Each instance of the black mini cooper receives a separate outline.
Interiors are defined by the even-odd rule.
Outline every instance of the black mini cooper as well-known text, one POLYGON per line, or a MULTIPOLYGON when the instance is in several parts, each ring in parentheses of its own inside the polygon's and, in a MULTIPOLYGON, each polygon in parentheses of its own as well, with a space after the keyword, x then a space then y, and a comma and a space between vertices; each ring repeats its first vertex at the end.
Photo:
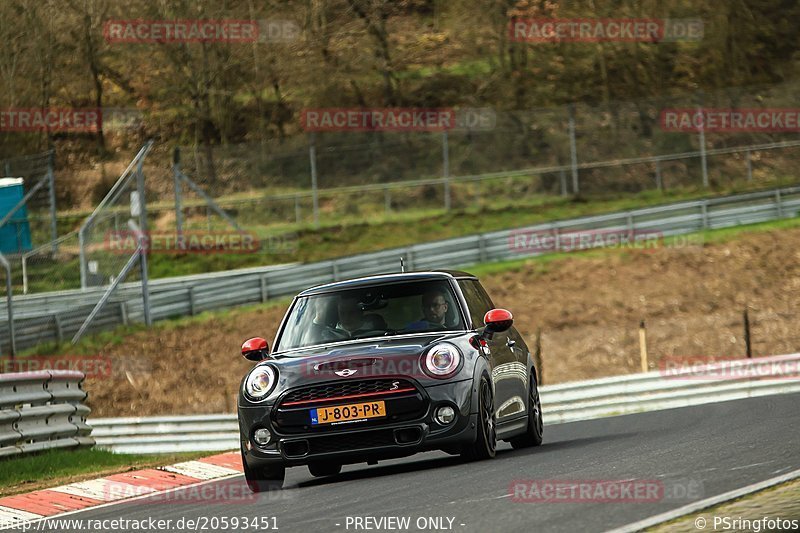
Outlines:
POLYGON ((257 492, 282 486, 286 467, 307 465, 313 476, 337 475, 344 465, 400 457, 428 450, 440 450, 474 460, 494 457, 497 439, 509 441, 513 447, 538 446, 542 441, 542 417, 535 368, 526 343, 513 326, 511 312, 496 308, 477 278, 464 272, 436 271, 389 274, 334 283, 308 289, 295 297, 280 326, 271 352, 264 338, 251 338, 241 347, 244 358, 258 362, 242 381, 238 403, 238 413, 244 471, 249 487, 257 492))

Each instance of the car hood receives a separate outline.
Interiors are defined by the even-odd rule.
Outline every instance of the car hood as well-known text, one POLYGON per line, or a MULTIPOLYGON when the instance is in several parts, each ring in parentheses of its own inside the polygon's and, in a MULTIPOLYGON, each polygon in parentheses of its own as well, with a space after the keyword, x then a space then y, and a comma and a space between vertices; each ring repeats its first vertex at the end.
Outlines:
POLYGON ((313 382, 332 380, 365 378, 405 375, 421 381, 427 381, 431 379, 421 371, 419 362, 421 354, 428 348, 437 342, 454 340, 463 336, 463 332, 434 332, 410 336, 392 337, 354 341, 332 345, 326 345, 278 354, 276 358, 265 361, 276 366, 279 370, 279 386, 283 389, 313 382))

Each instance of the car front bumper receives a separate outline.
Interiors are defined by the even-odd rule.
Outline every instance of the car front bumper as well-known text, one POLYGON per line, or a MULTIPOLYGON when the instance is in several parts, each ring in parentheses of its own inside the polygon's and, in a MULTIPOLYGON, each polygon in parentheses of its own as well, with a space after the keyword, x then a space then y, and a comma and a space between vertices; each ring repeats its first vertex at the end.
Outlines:
POLYGON ((344 429, 312 433, 283 433, 273 422, 271 414, 275 405, 252 406, 239 404, 239 421, 243 455, 249 466, 255 468, 268 464, 282 464, 286 466, 302 465, 317 461, 327 461, 345 464, 367 462, 406 456, 429 450, 445 450, 456 454, 463 446, 474 442, 476 436, 477 414, 470 412, 473 380, 463 380, 423 388, 427 406, 424 415, 412 420, 359 427, 356 423, 344 429), (444 427, 434 420, 435 409, 444 404, 454 407, 458 415, 454 421, 444 427), (253 432, 259 428, 267 428, 273 437, 267 446, 257 446, 252 439, 253 432))

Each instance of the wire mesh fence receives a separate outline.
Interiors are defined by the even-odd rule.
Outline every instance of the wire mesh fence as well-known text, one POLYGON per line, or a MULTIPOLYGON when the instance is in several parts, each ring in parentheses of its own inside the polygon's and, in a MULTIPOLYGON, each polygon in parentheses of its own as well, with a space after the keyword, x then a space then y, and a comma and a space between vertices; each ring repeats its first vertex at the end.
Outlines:
MULTIPOLYGON (((720 92, 595 105, 579 104, 554 108, 507 111, 487 109, 454 109, 454 127, 445 130, 405 131, 364 130, 314 131, 280 140, 250 144, 183 147, 183 171, 239 222, 261 229, 356 221, 369 217, 469 208, 490 201, 522 203, 553 195, 621 194, 689 187, 719 189, 750 183, 779 186, 794 181, 793 161, 798 152, 795 146, 768 147, 799 140, 797 128, 756 127, 752 128, 674 127, 669 122, 669 113, 691 118, 693 111, 715 112, 792 110, 796 84, 731 89, 720 92), (730 151, 731 147, 762 147, 730 151)), ((198 223, 207 212, 199 200, 198 223)))
MULTIPOLYGON (((142 171, 143 162, 153 143, 148 142, 137 154, 122 174, 113 187, 93 212, 84 222, 78 232, 81 287, 103 287, 112 284, 140 245, 135 230, 147 231, 147 227, 141 227, 141 221, 146 219, 146 202, 142 171)), ((131 272, 129 280, 135 280, 138 274, 131 272)))

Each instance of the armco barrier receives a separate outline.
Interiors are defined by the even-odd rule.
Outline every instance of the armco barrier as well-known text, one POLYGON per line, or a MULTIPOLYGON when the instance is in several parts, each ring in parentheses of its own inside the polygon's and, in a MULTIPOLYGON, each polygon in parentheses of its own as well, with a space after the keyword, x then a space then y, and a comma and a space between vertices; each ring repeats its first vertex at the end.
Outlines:
MULTIPOLYGON (((546 425, 576 421, 777 394, 800 392, 800 353, 779 356, 714 363, 698 367, 678 369, 674 372, 657 371, 546 386, 540 388, 544 421, 546 425), (764 377, 758 370, 774 364, 790 372, 785 375, 764 377)), ((219 451, 239 448, 239 435, 236 414, 95 419, 91 421, 98 447, 121 453, 168 453, 178 451, 219 451)))
POLYGON ((0 374, 0 457, 54 449, 93 445, 94 441, 90 436, 91 428, 86 422, 90 409, 82 403, 88 395, 80 388, 85 374, 75 371, 41 371, 32 372, 0 374))
MULTIPOLYGON (((707 199, 688 201, 653 207, 546 223, 525 227, 457 238, 308 264, 237 270, 150 281, 152 320, 189 315, 197 312, 263 302, 269 298, 292 295, 309 286, 361 276, 398 271, 400 256, 404 257, 406 268, 412 270, 461 267, 479 263, 543 255, 550 251, 539 249, 515 249, 511 241, 520 231, 551 235, 556 239, 565 233, 584 231, 619 233, 656 233, 665 237, 794 217, 800 212, 800 186, 707 199)), ((75 290, 14 297, 18 349, 22 350, 43 342, 69 339, 80 325, 77 318, 86 315, 75 311, 80 306, 92 305, 100 295, 90 291, 75 290)), ((96 331, 143 320, 142 298, 137 283, 122 285, 92 327, 96 331)), ((6 351, 9 343, 5 311, 0 308, 0 351, 6 351)))

